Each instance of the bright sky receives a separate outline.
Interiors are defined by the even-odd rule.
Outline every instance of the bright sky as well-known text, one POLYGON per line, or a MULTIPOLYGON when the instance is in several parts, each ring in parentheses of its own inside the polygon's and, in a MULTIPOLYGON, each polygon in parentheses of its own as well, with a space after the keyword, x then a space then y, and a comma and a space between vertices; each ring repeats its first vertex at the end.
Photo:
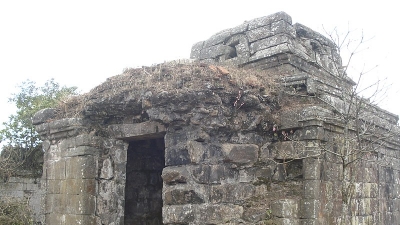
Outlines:
MULTIPOLYGON (((359 31, 363 30, 365 36, 373 39, 366 45, 369 49, 360 53, 357 68, 379 66, 369 75, 371 80, 386 78, 392 85, 385 101, 381 103, 381 107, 400 115, 400 105, 398 100, 400 85, 397 56, 400 51, 400 47, 397 40, 399 36, 398 23, 400 16, 394 1, 345 1, 341 0, 329 1, 285 1, 281 0, 269 1, 264 0, 260 1, 249 0, 245 1, 226 0, 180 1, 176 0, 140 1, 71 0, 67 1, 51 0, 18 0, 12 1, 0 0, 0 122, 6 121, 8 116, 15 110, 7 101, 11 94, 16 92, 15 85, 28 79, 35 81, 40 85, 52 77, 62 85, 76 86, 84 93, 106 80, 106 78, 121 73, 124 68, 134 67, 189 57, 192 44, 206 39, 218 31, 239 25, 245 21, 283 11, 292 16, 293 23, 299 22, 323 34, 322 25, 330 29, 336 26, 346 32, 349 23, 351 28, 359 31)), ((354 38, 360 37, 358 32, 354 38)))

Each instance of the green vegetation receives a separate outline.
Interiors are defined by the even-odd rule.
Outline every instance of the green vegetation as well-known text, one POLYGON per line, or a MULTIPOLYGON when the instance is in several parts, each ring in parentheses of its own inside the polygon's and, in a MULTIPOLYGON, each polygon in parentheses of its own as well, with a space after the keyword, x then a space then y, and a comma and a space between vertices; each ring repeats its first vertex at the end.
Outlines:
POLYGON ((77 87, 62 87, 52 79, 46 82, 43 86, 37 86, 35 82, 27 80, 19 85, 19 92, 13 94, 9 101, 15 105, 17 109, 15 114, 9 116, 9 120, 3 123, 3 128, 0 132, 0 140, 2 147, 0 158, 0 176, 7 180, 7 177, 18 174, 22 171, 30 171, 32 176, 39 176, 42 170, 41 168, 43 154, 40 140, 32 122, 33 115, 38 111, 45 108, 54 107, 65 100, 72 95, 76 94, 77 87))

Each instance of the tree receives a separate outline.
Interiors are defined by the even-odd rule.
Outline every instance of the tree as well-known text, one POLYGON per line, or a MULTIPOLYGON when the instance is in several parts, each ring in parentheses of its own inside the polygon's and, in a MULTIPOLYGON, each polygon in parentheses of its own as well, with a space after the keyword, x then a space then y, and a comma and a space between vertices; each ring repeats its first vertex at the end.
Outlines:
MULTIPOLYGON (((388 86, 382 84, 382 80, 375 80, 367 85, 363 84, 366 75, 372 71, 377 66, 373 66, 366 68, 359 69, 355 77, 355 82, 351 88, 343 88, 339 96, 340 104, 333 104, 325 99, 320 99, 327 104, 334 113, 333 117, 341 122, 341 130, 337 133, 333 133, 323 147, 325 154, 329 154, 340 160, 342 168, 342 173, 340 179, 342 185, 341 192, 343 205, 341 223, 346 225, 351 221, 346 221, 346 215, 349 211, 351 219, 357 213, 352 209, 357 208, 355 199, 357 182, 358 170, 367 166, 374 168, 378 171, 383 168, 393 170, 398 170, 390 162, 393 155, 389 154, 392 140, 399 136, 399 131, 398 126, 394 123, 384 119, 386 112, 377 107, 378 102, 383 98, 388 86)), ((335 67, 339 78, 346 80, 350 66, 354 67, 353 62, 356 55, 366 49, 365 45, 367 41, 362 32, 359 39, 352 39, 350 30, 341 35, 336 28, 333 31, 327 34, 337 48, 340 55, 347 55, 346 63, 344 67, 335 67), (342 53, 347 50, 347 54, 342 53)))
POLYGON ((40 175, 41 171, 41 164, 40 160, 43 155, 41 148, 41 142, 32 123, 32 119, 34 114, 41 109, 53 107, 72 95, 77 94, 77 87, 70 87, 60 86, 54 79, 50 79, 42 86, 37 86, 35 82, 30 80, 23 82, 18 86, 20 92, 14 93, 8 102, 15 104, 17 110, 15 114, 9 116, 9 120, 3 123, 4 128, 0 132, 0 139, 2 146, 2 150, 0 156, 0 175, 7 177, 21 170, 26 170, 33 171, 35 175, 40 175))
MULTIPOLYGON (((366 41, 362 33, 359 39, 352 39, 351 31, 342 34, 336 29, 327 34, 337 55, 345 55, 344 66, 339 56, 330 68, 323 68, 326 65, 318 63, 318 57, 324 57, 322 47, 315 43, 314 49, 323 53, 315 58, 315 63, 330 73, 329 87, 323 91, 312 94, 304 93, 296 93, 291 86, 285 90, 286 94, 300 98, 307 99, 302 106, 306 106, 308 100, 321 106, 327 111, 316 113, 318 116, 317 120, 329 128, 324 127, 324 134, 312 141, 312 146, 300 136, 302 131, 273 129, 282 142, 287 141, 292 142, 292 146, 304 149, 299 152, 280 152, 282 160, 277 162, 287 168, 293 163, 301 159, 322 159, 322 161, 329 161, 338 166, 337 179, 340 184, 340 196, 342 203, 341 217, 336 222, 340 224, 354 224, 358 205, 356 197, 357 193, 357 187, 364 181, 359 172, 369 167, 375 174, 380 170, 400 170, 391 161, 391 157, 395 158, 394 152, 400 132, 395 120, 388 113, 376 106, 388 87, 383 85, 381 79, 364 86, 365 77, 376 65, 368 69, 362 68, 355 76, 354 82, 348 76, 349 68, 352 68, 351 72, 355 71, 354 57, 363 50, 366 41)), ((302 118, 298 114, 295 118, 302 118)))

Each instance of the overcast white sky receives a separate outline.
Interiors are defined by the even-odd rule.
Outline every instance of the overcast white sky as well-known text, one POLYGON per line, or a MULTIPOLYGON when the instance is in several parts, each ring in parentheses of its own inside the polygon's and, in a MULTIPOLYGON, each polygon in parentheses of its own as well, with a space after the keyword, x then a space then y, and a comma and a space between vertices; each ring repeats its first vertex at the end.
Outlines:
MULTIPOLYGON (((36 81, 39 85, 52 78, 64 85, 77 87, 85 93, 111 76, 121 73, 124 68, 141 66, 171 60, 189 57, 192 44, 206 39, 220 30, 240 25, 245 21, 283 11, 292 16, 293 23, 299 22, 322 33, 322 25, 330 29, 335 26, 347 31, 348 23, 352 29, 363 30, 366 37, 374 37, 368 44, 369 49, 359 54, 359 62, 365 63, 366 67, 379 66, 370 75, 369 79, 386 78, 392 85, 385 102, 380 103, 382 107, 396 114, 400 114, 400 105, 398 100, 400 85, 397 57, 400 47, 397 40, 399 36, 398 25, 400 18, 395 1, 345 1, 341 0, 329 1, 288 1, 276 0, 251 1, 220 0, 184 1, 173 0, 165 1, 135 1, 71 0, 67 1, 49 0, 16 0, 12 1, 0 0, 0 122, 6 121, 8 116, 16 110, 7 101, 11 93, 16 92, 15 85, 28 79, 36 81)), ((361 68, 363 64, 356 64, 361 68)))

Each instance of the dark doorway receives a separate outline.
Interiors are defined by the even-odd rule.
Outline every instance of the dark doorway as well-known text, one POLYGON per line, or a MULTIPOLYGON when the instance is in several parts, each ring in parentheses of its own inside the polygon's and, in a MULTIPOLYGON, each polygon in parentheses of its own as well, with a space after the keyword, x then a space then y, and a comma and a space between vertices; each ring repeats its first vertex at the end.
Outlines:
POLYGON ((125 195, 125 225, 162 225, 162 190, 163 182, 161 176, 165 163, 164 153, 165 151, 164 138, 159 138, 155 139, 141 140, 130 141, 127 154, 126 178, 125 195))

